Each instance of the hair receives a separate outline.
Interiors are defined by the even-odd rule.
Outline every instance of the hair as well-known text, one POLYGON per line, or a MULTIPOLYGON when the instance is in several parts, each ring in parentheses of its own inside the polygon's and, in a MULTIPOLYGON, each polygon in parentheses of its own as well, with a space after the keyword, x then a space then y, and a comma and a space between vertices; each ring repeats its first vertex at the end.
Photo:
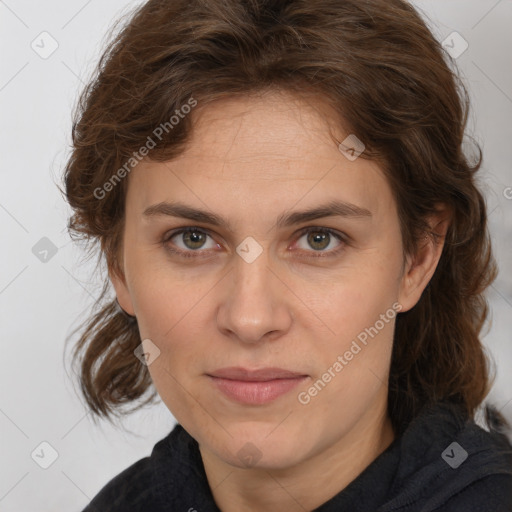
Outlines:
MULTIPOLYGON (((99 242, 98 262, 105 260, 109 270, 123 277, 121 259, 127 182, 120 170, 151 139, 156 142, 155 127, 165 126, 148 158, 154 161, 167 161, 183 152, 193 127, 193 115, 181 116, 180 122, 171 126, 168 120, 193 99, 202 107, 218 99, 273 90, 302 94, 310 90, 334 109, 346 128, 367 146, 362 156, 379 162, 395 196, 405 254, 413 254, 425 233, 436 239, 426 220, 442 203, 451 209, 451 219, 440 260, 432 278, 415 307, 397 315, 388 389, 388 410, 395 432, 400 433, 423 407, 443 401, 460 404, 467 415, 472 417, 490 390, 489 359, 479 337, 489 311, 484 292, 497 276, 491 249, 485 202, 475 180, 482 161, 482 151, 477 143, 478 155, 472 162, 463 149, 469 106, 468 94, 456 68, 415 8, 403 0, 151 0, 129 13, 129 20, 110 40, 76 106, 72 131, 72 149, 64 174, 65 197, 74 211, 67 224, 72 237, 87 241, 92 252, 99 242)), ((137 319, 128 317, 107 294, 111 289, 107 278, 93 314, 78 328, 81 332, 72 357, 80 367, 81 392, 95 415, 108 418, 152 389, 152 395, 141 406, 156 397, 147 368, 133 354, 140 342, 137 319)))

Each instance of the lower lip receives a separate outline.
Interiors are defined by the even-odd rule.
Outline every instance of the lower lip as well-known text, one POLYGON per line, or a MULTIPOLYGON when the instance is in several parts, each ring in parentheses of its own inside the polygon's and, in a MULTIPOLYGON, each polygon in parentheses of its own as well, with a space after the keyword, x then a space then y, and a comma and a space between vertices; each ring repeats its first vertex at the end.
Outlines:
POLYGON ((305 380, 307 376, 301 376, 296 378, 280 379, 259 382, 253 381, 243 381, 214 377, 210 377, 219 390, 223 392, 227 397, 237 402, 248 405, 262 405, 270 402, 287 393, 305 380))

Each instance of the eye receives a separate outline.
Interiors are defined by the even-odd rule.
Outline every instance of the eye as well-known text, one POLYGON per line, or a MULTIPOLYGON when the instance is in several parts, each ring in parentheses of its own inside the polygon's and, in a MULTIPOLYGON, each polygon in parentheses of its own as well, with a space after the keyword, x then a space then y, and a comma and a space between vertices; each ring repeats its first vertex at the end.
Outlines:
MULTIPOLYGON (((215 250, 223 248, 214 241, 207 231, 196 227, 186 227, 170 233, 164 236, 162 243, 169 252, 180 256, 193 258, 202 257, 211 257, 210 250, 215 250), (208 245, 208 239, 212 239, 208 245), (176 238, 175 242, 171 241, 176 238)), ((299 238, 295 243, 301 251, 318 254, 308 254, 308 257, 320 257, 335 256, 344 249, 346 243, 346 239, 344 235, 328 228, 314 227, 307 227, 300 231, 299 238), (301 247, 299 242, 302 238, 306 238, 306 242, 309 247, 301 247), (336 248, 329 250, 325 250, 333 245, 334 240, 338 242, 336 248)))
POLYGON ((319 254, 307 255, 314 257, 323 257, 337 255, 344 248, 346 241, 344 235, 328 228, 314 227, 309 227, 302 230, 300 234, 300 237, 296 243, 300 245, 299 241, 305 237, 307 248, 299 247, 299 249, 311 252, 308 247, 313 249, 313 251, 319 254), (338 242, 334 249, 332 246, 334 241, 338 242), (331 245, 331 250, 325 250, 330 247, 331 245))
POLYGON ((204 244, 211 236, 205 231, 201 229, 193 227, 188 227, 171 233, 165 236, 163 242, 167 250, 185 257, 198 257, 200 252, 206 252, 204 251, 199 251, 199 249, 205 249, 220 248, 220 245, 212 241, 209 246, 204 244), (169 243, 174 239, 178 242, 169 243), (175 250, 172 246, 175 246, 179 248, 175 250))

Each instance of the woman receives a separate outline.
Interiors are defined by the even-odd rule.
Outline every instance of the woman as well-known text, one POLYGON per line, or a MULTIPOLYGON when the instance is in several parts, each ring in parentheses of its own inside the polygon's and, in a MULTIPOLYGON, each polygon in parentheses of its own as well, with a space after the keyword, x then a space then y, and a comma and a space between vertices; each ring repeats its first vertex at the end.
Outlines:
POLYGON ((484 200, 474 181, 481 160, 471 163, 461 150, 468 108, 466 89, 448 65, 442 49, 416 11, 402 0, 338 1, 151 0, 138 9, 103 54, 96 75, 83 94, 73 131, 74 148, 65 173, 65 194, 74 212, 69 224, 73 233, 99 243, 108 268, 101 307, 85 324, 75 351, 85 398, 95 415, 108 418, 150 390, 146 403, 159 395, 179 424, 151 453, 106 484, 85 511, 122 511, 409 511, 512 510, 511 446, 502 430, 506 423, 495 410, 487 408, 488 431, 476 425, 473 417, 492 386, 479 334, 488 312, 483 293, 495 277, 484 200), (106 299, 111 282, 117 298, 106 299))

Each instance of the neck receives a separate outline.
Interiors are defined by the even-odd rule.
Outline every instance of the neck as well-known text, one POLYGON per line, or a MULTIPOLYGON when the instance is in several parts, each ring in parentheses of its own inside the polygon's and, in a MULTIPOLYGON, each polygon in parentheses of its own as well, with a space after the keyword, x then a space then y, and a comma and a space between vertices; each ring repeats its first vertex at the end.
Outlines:
POLYGON ((372 405, 348 433, 333 445, 292 467, 273 469, 251 468, 252 469, 238 468, 226 463, 204 447, 200 447, 201 454, 209 484, 216 503, 222 512, 280 512, 284 510, 291 512, 302 512, 315 509, 339 493, 349 484, 391 444, 395 437, 387 410, 387 401, 383 400, 378 404, 372 405))

